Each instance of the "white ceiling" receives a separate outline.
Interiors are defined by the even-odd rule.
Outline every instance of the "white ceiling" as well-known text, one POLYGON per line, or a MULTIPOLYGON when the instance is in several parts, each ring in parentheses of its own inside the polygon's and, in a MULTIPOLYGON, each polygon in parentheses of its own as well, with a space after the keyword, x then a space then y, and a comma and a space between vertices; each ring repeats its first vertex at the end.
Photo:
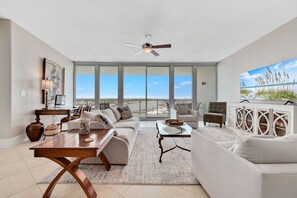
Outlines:
POLYGON ((297 0, 15 0, 0 0, 0 17, 10 19, 66 56, 75 61, 133 62, 217 62, 223 59, 284 24, 297 16, 297 0), (148 33, 153 35, 152 44, 172 43, 172 49, 158 49, 160 56, 155 58, 152 54, 143 53, 138 56, 133 56, 140 49, 124 46, 123 43, 129 43, 142 44, 147 40, 143 37, 148 33))

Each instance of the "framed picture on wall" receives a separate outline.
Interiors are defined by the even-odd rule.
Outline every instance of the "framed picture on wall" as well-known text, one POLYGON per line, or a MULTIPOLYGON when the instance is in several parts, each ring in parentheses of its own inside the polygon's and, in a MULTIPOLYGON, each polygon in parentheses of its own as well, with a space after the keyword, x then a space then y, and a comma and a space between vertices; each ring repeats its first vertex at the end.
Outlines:
MULTIPOLYGON (((48 89, 48 102, 49 104, 54 103, 55 97, 55 95, 64 95, 64 91, 65 75, 65 68, 45 58, 44 57, 43 71, 44 71, 43 75, 43 79, 46 79, 51 80, 52 87, 49 91, 48 89)), ((45 93, 43 90, 43 104, 45 100, 45 93)))

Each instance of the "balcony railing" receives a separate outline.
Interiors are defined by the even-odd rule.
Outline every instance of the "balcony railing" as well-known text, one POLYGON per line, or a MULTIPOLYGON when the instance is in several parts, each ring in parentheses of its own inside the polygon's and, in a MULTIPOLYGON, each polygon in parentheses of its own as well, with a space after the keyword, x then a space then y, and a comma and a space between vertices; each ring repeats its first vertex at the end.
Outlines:
MULTIPOLYGON (((136 99, 124 99, 124 106, 128 105, 133 114, 133 115, 141 117, 168 117, 169 115, 169 103, 168 99, 147 99, 147 109, 146 106, 146 100, 144 99, 134 98, 136 99)), ((95 106, 95 101, 94 99, 90 99, 78 98, 76 101, 76 105, 82 105, 86 104, 90 105, 95 106)), ((119 101, 115 98, 112 98, 108 99, 101 99, 100 101, 105 103, 109 103, 111 107, 112 106, 117 106, 118 102, 119 101)), ((174 104, 188 104, 189 108, 191 108, 191 100, 189 99, 176 99, 174 104)))

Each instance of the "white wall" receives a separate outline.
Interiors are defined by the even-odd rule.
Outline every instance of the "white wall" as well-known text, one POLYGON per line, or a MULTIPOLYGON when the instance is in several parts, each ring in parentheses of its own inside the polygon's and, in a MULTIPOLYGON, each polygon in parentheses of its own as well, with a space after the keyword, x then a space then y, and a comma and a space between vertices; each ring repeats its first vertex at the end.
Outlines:
MULTIPOLYGON (((9 139, 24 134, 26 126, 35 120, 34 109, 45 107, 42 103, 41 81, 43 72, 43 58, 46 58, 65 67, 65 93, 67 97, 67 105, 72 106, 73 90, 73 65, 72 61, 61 54, 19 26, 9 20, 11 33, 7 39, 11 38, 11 46, 7 46, 7 50, 11 47, 11 64, 8 66, 11 71, 5 71, 5 75, 10 77, 9 81, 11 84, 10 94, 11 100, 5 102, 6 105, 11 107, 10 114, 10 130, 0 130, 0 138, 5 139, 9 139), (25 91, 27 96, 21 96, 19 91, 25 91)), ((52 116, 42 116, 41 120, 46 126, 52 122, 52 116)), ((1 21, 9 21, 7 20, 0 20, 1 21)))
POLYGON ((4 133, 5 134, 10 131, 10 112, 11 114, 10 107, 10 101, 11 97, 10 93, 11 83, 10 79, 11 75, 11 66, 10 68, 11 62, 11 41, 10 37, 11 29, 10 22, 7 20, 0 20, 0 65, 1 69, 0 76, 0 89, 1 93, 0 102, 0 107, 1 111, 0 116, 0 139, 5 137, 4 133))
POLYGON ((297 18, 284 25, 260 39, 251 44, 237 52, 231 56, 221 61, 218 65, 218 101, 232 101, 236 102, 240 100, 240 73, 275 63, 285 60, 293 58, 297 58, 297 18))
POLYGON ((200 115, 202 115, 208 111, 208 107, 210 101, 211 102, 217 101, 216 88, 217 84, 216 80, 217 74, 216 75, 217 70, 217 66, 199 66, 201 67, 197 67, 197 102, 201 102, 200 110, 199 111, 200 115), (206 84, 202 86, 202 82, 206 82, 206 84))

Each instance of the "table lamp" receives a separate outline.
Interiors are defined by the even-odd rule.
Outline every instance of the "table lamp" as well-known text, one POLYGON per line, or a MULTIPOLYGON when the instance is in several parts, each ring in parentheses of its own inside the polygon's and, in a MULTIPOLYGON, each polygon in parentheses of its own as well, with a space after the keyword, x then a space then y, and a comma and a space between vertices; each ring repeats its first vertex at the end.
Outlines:
POLYGON ((48 80, 48 78, 44 79, 42 79, 41 85, 41 89, 44 90, 45 90, 45 109, 49 108, 48 107, 48 89, 51 89, 51 80, 48 80))

